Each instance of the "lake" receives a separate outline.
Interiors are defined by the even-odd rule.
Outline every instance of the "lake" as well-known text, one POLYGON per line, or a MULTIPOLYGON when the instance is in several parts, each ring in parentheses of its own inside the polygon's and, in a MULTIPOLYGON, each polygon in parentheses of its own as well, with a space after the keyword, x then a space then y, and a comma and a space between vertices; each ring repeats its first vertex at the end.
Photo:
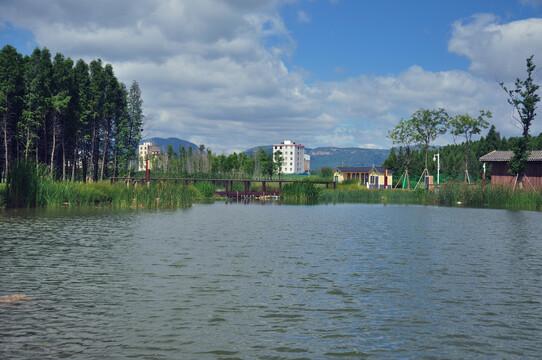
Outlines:
POLYGON ((213 204, 194 204, 190 209, 122 211, 106 209, 41 209, 0 211, 0 294, 26 294, 32 298, 0 306, 0 358, 15 359, 126 359, 269 359, 398 358, 431 359, 499 358, 514 359, 539 358, 542 350, 542 213, 536 212, 395 205, 346 204, 303 206, 252 203, 242 204, 217 202, 213 204))

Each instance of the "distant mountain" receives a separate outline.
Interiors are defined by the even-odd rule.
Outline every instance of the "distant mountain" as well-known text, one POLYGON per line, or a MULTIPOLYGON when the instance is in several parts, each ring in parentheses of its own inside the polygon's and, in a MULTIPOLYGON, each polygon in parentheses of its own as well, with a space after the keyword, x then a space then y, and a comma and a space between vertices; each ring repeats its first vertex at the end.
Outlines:
POLYGON ((315 170, 327 166, 334 168, 342 166, 356 167, 367 166, 381 166, 389 155, 390 151, 389 149, 377 149, 355 148, 320 147, 322 148, 306 149, 306 153, 311 156, 311 170, 315 170))
POLYGON ((171 144, 174 152, 179 153, 179 149, 181 144, 185 149, 189 149, 187 148, 191 146, 194 151, 200 147, 188 141, 175 138, 169 138, 165 139, 163 138, 155 137, 147 139, 141 141, 140 144, 142 144, 145 142, 153 142, 163 150, 164 154, 167 150, 167 146, 171 144))
MULTIPOLYGON (((382 164, 387 158, 391 150, 385 149, 346 148, 330 147, 321 147, 316 149, 305 148, 305 153, 311 156, 311 170, 316 170, 328 166, 332 168, 343 166, 357 167, 366 166, 381 166, 382 164)), ((272 152, 272 145, 262 145, 246 150, 247 156, 253 153, 257 153, 260 147, 265 149, 268 153, 272 152)))
MULTIPOLYGON (((316 170, 328 166, 332 168, 343 166, 357 167, 364 166, 381 166, 388 156, 390 151, 386 149, 343 148, 333 147, 321 147, 316 149, 305 148, 305 153, 311 156, 311 170, 316 170)), ((167 150, 167 146, 171 144, 175 152, 179 154, 179 146, 182 145, 186 149, 191 146, 195 150, 199 148, 196 144, 176 138, 163 138, 156 137, 147 139, 141 141, 141 143, 151 141, 161 148, 165 153, 167 150)), ((262 145, 246 150, 245 153, 250 156, 253 153, 257 153, 259 148, 264 148, 267 153, 272 153, 272 145, 262 145)))

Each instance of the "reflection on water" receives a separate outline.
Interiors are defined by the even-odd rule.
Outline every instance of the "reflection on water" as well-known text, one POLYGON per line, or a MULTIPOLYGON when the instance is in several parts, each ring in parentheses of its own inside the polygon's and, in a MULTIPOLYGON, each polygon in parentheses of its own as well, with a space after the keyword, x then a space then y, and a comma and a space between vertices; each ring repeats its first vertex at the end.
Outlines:
POLYGON ((33 299, 0 305, 0 358, 51 359, 70 357, 81 359, 138 357, 148 359, 275 358, 279 359, 376 358, 538 358, 541 351, 542 325, 542 214, 533 212, 406 206, 363 205, 303 206, 215 203, 171 211, 119 211, 90 209, 22 210, 0 213, 0 294, 28 294, 33 299))

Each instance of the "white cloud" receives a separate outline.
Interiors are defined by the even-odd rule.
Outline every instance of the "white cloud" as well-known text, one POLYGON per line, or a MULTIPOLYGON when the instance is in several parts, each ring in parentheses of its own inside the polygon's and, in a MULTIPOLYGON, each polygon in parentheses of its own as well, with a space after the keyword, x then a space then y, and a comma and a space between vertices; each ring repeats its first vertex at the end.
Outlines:
MULTIPOLYGON (((0 5, 0 13, 4 19, 17 26, 30 29, 40 45, 74 58, 94 59, 100 58, 113 64, 117 76, 128 85, 135 78, 142 88, 145 110, 153 116, 147 136, 175 136, 208 146, 214 151, 240 151, 258 145, 269 144, 291 138, 308 146, 388 147, 392 145, 386 137, 388 129, 420 108, 445 107, 451 114, 464 113, 476 114, 480 108, 494 112, 494 122, 503 134, 518 134, 510 118, 511 110, 506 101, 506 96, 493 77, 506 80, 503 74, 522 74, 525 56, 521 54, 518 69, 506 67, 515 62, 514 43, 530 35, 537 36, 538 24, 536 20, 499 25, 494 17, 478 16, 467 22, 456 22, 449 46, 451 51, 471 58, 473 72, 491 77, 485 79, 464 71, 429 72, 418 66, 412 66, 396 76, 370 76, 362 75, 339 82, 316 82, 310 85, 305 82, 303 69, 288 70, 283 61, 295 48, 295 44, 279 15, 279 7, 285 0, 246 0, 140 1, 136 7, 129 0, 81 2, 54 0, 44 3, 28 0, 5 0, 0 5), (498 40, 499 36, 506 40, 503 46, 498 40)), ((542 129, 534 127, 533 134, 542 129)))
POLYGON ((505 24, 500 24, 495 16, 488 14, 479 14, 466 21, 458 21, 453 26, 452 37, 448 45, 449 51, 467 57, 471 62, 469 70, 477 74, 501 81, 510 81, 525 73, 525 59, 534 54, 536 63, 542 63, 542 19, 536 18, 515 21, 505 24))
POLYGON ((297 14, 298 16, 298 22, 303 23, 309 23, 310 21, 310 19, 307 13, 303 11, 299 10, 297 14))
POLYGON ((520 0, 520 3, 524 5, 538 6, 542 6, 542 0, 520 0))

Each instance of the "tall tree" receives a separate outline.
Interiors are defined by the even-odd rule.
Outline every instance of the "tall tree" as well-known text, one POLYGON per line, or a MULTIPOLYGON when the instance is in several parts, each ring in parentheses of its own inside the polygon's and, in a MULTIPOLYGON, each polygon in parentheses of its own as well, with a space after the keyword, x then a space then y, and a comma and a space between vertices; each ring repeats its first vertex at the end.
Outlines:
POLYGON ((274 152, 273 164, 273 168, 274 172, 278 173, 280 179, 282 171, 282 169, 284 158, 281 150, 274 152))
POLYGON ((412 144, 417 140, 417 136, 412 119, 408 120, 401 119, 398 125, 393 129, 388 131, 388 137, 392 140, 394 144, 400 144, 401 148, 405 149, 404 163, 406 182, 407 180, 407 189, 410 189, 409 173, 408 172, 410 166, 412 150, 411 149, 412 144))
POLYGON ((438 137, 446 132, 446 125, 448 116, 444 109, 441 108, 437 110, 420 109, 414 113, 411 122, 412 126, 415 130, 415 139, 418 144, 424 146, 425 152, 425 169, 427 169, 428 163, 428 153, 429 147, 438 137))
POLYGON ((103 180, 107 168, 108 158, 110 150, 110 143, 116 139, 112 139, 116 131, 116 126, 122 123, 121 119, 123 115, 122 111, 126 106, 123 95, 123 90, 115 76, 111 65, 107 64, 104 69, 104 75, 105 79, 104 86, 103 120, 102 131, 103 135, 102 158, 100 168, 100 180, 103 180))
POLYGON ((522 179, 530 153, 528 150, 530 136, 529 131, 532 122, 536 115, 537 103, 541 100, 537 92, 540 86, 534 82, 533 76, 536 66, 533 62, 533 55, 526 59, 527 74, 527 78, 524 80, 517 78, 515 84, 516 89, 508 89, 503 82, 500 83, 501 87, 506 91, 509 97, 507 102, 514 107, 517 117, 515 118, 522 128, 522 137, 513 148, 514 154, 509 163, 509 173, 514 176, 518 176, 518 182, 522 184, 522 179))
POLYGON ((82 173, 82 180, 86 183, 90 152, 90 127, 92 112, 91 91, 90 70, 88 64, 82 60, 78 60, 74 68, 74 89, 73 94, 76 98, 75 121, 71 122, 69 133, 76 135, 72 138, 73 142, 72 173, 72 181, 75 181, 76 165, 81 157, 82 173))
POLYGON ((137 148, 140 141, 141 141, 145 118, 143 111, 143 103, 141 91, 138 82, 134 80, 129 88, 127 100, 127 125, 125 128, 127 132, 125 136, 126 141, 123 146, 124 152, 124 160, 127 168, 129 166, 129 162, 137 157, 137 148))
MULTIPOLYGON (((51 101, 52 119, 52 129, 51 127, 52 142, 50 160, 50 171, 53 172, 55 161, 55 152, 58 146, 57 139, 60 138, 63 155, 65 149, 64 140, 65 120, 71 100, 72 74, 73 61, 70 59, 65 59, 62 54, 58 53, 54 56, 52 71, 51 101)), ((65 176, 65 171, 63 165, 63 179, 65 176)))
POLYGON ((90 130, 90 157, 91 173, 93 181, 98 181, 99 159, 99 153, 101 141, 101 133, 103 122, 105 99, 106 77, 101 59, 97 60, 93 60, 90 64, 90 73, 91 85, 90 83, 91 103, 90 130))
POLYGON ((46 138, 46 129, 45 125, 46 117, 49 112, 50 100, 50 94, 51 72, 52 65, 50 59, 50 52, 45 48, 42 50, 36 48, 30 57, 26 65, 24 76, 25 89, 24 102, 24 108, 21 120, 18 124, 18 132, 19 138, 24 142, 24 155, 26 160, 34 147, 35 151, 36 161, 39 160, 38 143, 40 135, 39 130, 41 126, 46 138))
POLYGON ((470 148, 469 148, 473 135, 481 134, 479 133, 490 125, 486 118, 491 118, 492 116, 491 112, 482 110, 481 109, 480 114, 476 119, 467 114, 463 115, 457 115, 451 118, 448 123, 448 127, 450 128, 455 140, 455 136, 463 136, 465 141, 465 181, 470 182, 469 169, 469 154, 470 148))
POLYGON ((7 181, 7 177, 14 152, 14 137, 17 124, 17 120, 21 114, 21 103, 23 92, 23 61, 22 57, 12 45, 5 45, 0 52, 0 120, 2 145, 0 155, 0 182, 2 177, 2 173, 5 174, 7 181))

